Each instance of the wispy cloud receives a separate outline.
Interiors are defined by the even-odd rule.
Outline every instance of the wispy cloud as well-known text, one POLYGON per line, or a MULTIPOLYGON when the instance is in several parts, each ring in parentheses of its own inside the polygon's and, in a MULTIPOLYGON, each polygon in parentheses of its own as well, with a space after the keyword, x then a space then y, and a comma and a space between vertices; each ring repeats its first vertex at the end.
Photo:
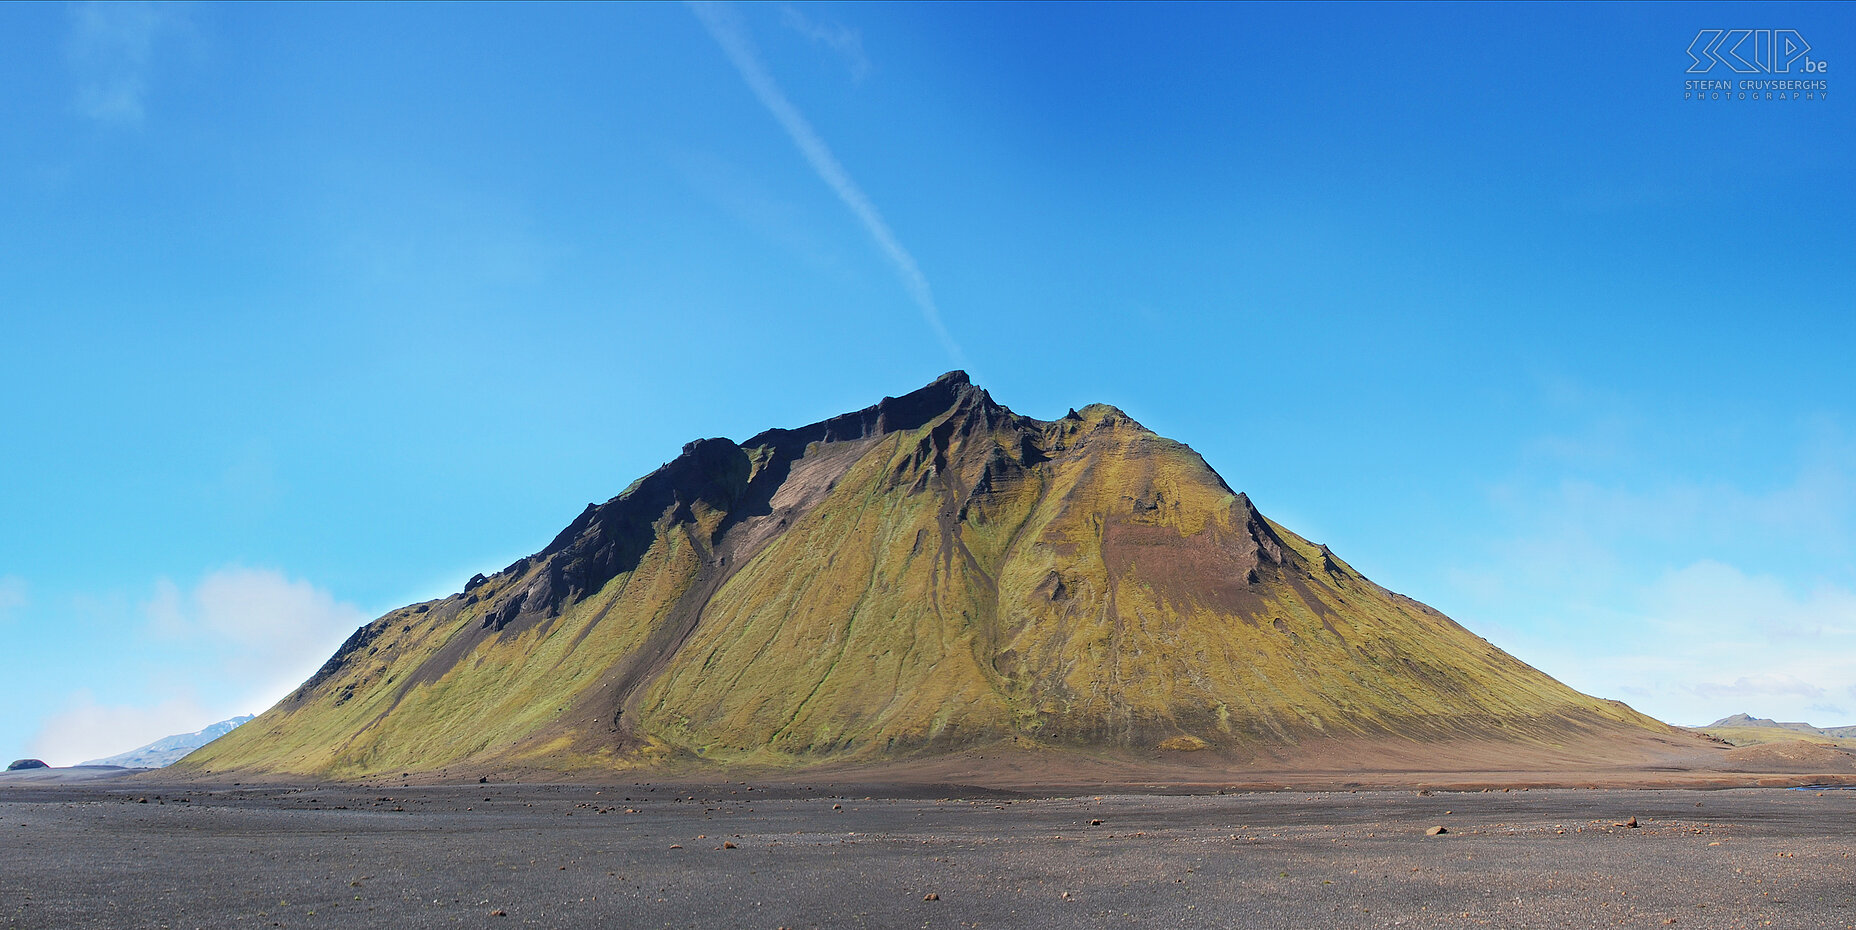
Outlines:
POLYGON ((713 2, 691 2, 690 7, 729 58, 759 100, 777 120, 812 167, 864 226, 879 248, 892 263, 911 299, 916 303, 933 332, 957 362, 963 357, 960 349, 945 326, 928 282, 914 258, 901 244, 874 205, 762 65, 744 26, 731 9, 713 2))
POLYGON ((1823 583, 1805 592, 1795 592, 1782 580, 1774 575, 1750 574, 1716 560, 1703 560, 1666 574, 1647 589, 1646 605, 1654 619, 1672 633, 1692 631, 1716 634, 1731 631, 1787 648, 1834 640, 1856 647, 1856 592, 1823 583))
POLYGON ((166 578, 158 582, 155 596, 144 605, 150 631, 158 638, 183 641, 190 649, 213 660, 215 684, 238 699, 242 706, 260 710, 284 696, 309 676, 353 630, 369 619, 359 608, 336 600, 330 593, 302 579, 291 579, 276 570, 235 567, 215 571, 186 593, 166 578))
POLYGON ((769 241, 781 245, 817 269, 834 272, 841 271, 843 259, 831 245, 813 232, 816 224, 807 221, 807 212, 798 205, 775 195, 750 172, 711 153, 699 151, 677 152, 675 165, 693 192, 769 241))
POLYGON ((178 20, 180 5, 129 1, 121 2, 84 2, 71 6, 71 27, 66 46, 66 58, 77 81, 75 105, 81 114, 104 122, 139 123, 144 117, 149 71, 156 43, 178 20))
POLYGON ((26 580, 15 575, 0 575, 0 623, 8 622, 13 612, 27 604, 28 600, 26 580))
POLYGON ((1695 693, 1710 700, 1727 699, 1739 701, 1754 701, 1788 697, 1814 699, 1823 697, 1825 693, 1823 688, 1789 675, 1768 675, 1753 677, 1743 676, 1728 684, 1705 682, 1692 687, 1695 693))
POLYGON ((373 290, 385 287, 418 291, 421 295, 475 293, 487 288, 531 287, 547 278, 563 250, 537 233, 527 204, 520 200, 460 187, 429 178, 412 181, 381 172, 378 166, 354 163, 322 193, 322 209, 331 248, 328 258, 338 273, 373 290))
POLYGON ((840 23, 816 22, 791 5, 782 6, 782 19, 786 25, 812 41, 826 46, 843 58, 850 70, 854 81, 862 81, 869 73, 871 65, 864 51, 861 33, 855 29, 840 23))

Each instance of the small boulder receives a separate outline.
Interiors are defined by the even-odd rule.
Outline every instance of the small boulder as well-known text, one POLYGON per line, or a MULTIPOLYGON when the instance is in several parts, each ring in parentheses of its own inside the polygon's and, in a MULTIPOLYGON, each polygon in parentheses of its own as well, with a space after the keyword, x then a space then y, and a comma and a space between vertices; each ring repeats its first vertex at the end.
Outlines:
POLYGON ((1446 827, 1439 825, 1429 828, 1426 832, 1426 836, 1435 836, 1447 834, 1449 832, 1446 827))
POLYGON ((13 762, 7 767, 7 771, 16 771, 49 768, 48 764, 38 759, 21 759, 13 762))

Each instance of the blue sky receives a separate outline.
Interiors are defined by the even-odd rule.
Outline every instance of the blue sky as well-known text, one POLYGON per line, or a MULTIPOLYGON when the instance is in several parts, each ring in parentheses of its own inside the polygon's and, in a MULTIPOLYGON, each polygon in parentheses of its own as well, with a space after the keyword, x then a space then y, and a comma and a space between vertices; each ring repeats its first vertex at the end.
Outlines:
POLYGON ((1703 28, 1797 29, 1817 60, 1848 68, 1856 17, 1843 5, 1550 6, 486 5, 37 5, 0 8, 0 342, 10 427, 0 437, 0 628, 11 660, 0 682, 0 755, 72 763, 269 705, 362 621, 539 549, 588 502, 607 499, 698 436, 735 437, 855 409, 961 366, 1018 412, 1046 418, 1100 400, 1195 448, 1269 515, 1571 684, 1685 725, 1740 711, 1825 724, 1856 724, 1856 262, 1856 124, 1836 76, 1823 99, 1684 101, 1689 44, 1703 28))

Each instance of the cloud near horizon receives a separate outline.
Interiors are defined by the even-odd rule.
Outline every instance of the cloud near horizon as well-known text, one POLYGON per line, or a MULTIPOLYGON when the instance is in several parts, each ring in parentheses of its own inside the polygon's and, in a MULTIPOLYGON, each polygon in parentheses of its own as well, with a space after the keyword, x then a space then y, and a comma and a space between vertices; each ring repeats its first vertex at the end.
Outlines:
POLYGON ((169 735, 194 731, 230 716, 261 713, 307 679, 368 616, 357 607, 308 582, 273 570, 234 566, 211 572, 187 590, 166 578, 157 580, 153 596, 141 604, 142 628, 136 640, 143 654, 131 671, 140 673, 143 699, 99 702, 88 688, 73 691, 64 709, 46 718, 28 744, 32 752, 51 764, 62 765, 124 752, 169 735))
POLYGON ((71 695, 62 709, 48 717, 28 745, 28 757, 42 760, 53 766, 67 766, 114 755, 140 747, 166 736, 197 731, 217 719, 208 720, 212 713, 190 696, 171 697, 152 706, 100 704, 89 690, 80 690, 71 695))
POLYGON ((1720 562, 1704 560, 1666 574, 1648 590, 1645 619, 1693 678, 1677 687, 1719 708, 1735 701, 1754 716, 1806 719, 1818 725, 1847 725, 1849 708, 1826 698, 1856 686, 1856 593, 1827 583, 1799 593, 1772 575, 1750 574, 1720 562))
POLYGON ((1625 695, 1636 708, 1673 724, 1700 725, 1736 713, 1829 726, 1856 724, 1849 698, 1856 698, 1856 592, 1826 583, 1799 593, 1772 575, 1756 574, 1711 559, 1660 574, 1647 584, 1610 588, 1617 606, 1575 623, 1574 627, 1610 626, 1615 645, 1604 654, 1591 654, 1588 633, 1568 634, 1556 642, 1534 641, 1522 657, 1581 690, 1601 696, 1625 695))
POLYGON ((1588 694, 1625 699, 1642 711, 1674 724, 1701 725, 1736 713, 1829 726, 1856 725, 1856 580, 1848 558, 1856 549, 1856 440, 1835 421, 1802 421, 1793 428, 1795 446, 1772 467, 1751 475, 1695 467, 1659 449, 1655 431, 1628 397, 1584 397, 1577 385, 1555 384, 1549 394, 1576 412, 1575 426, 1522 444, 1515 474, 1488 489, 1489 504, 1510 528, 1446 572, 1456 614, 1529 663, 1588 694))

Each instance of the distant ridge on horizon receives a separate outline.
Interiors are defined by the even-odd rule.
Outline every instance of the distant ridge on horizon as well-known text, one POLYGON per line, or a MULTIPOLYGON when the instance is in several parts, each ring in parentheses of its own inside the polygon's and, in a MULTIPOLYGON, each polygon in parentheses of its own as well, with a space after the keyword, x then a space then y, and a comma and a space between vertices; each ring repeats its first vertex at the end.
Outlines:
POLYGON ((958 371, 915 391, 796 429, 770 429, 743 442, 702 438, 604 504, 591 504, 543 549, 446 597, 394 610, 356 631, 308 682, 262 715, 180 762, 185 772, 358 778, 401 773, 797 770, 903 764, 953 757, 1083 758, 1121 765, 1302 765, 1397 768, 1427 765, 1600 766, 1712 745, 1615 702, 1587 696, 1524 664, 1426 605, 1372 583, 1331 551, 1266 518, 1188 446, 1156 435, 1113 406, 1091 404, 1047 422, 1013 413, 958 371))
POLYGON ((254 719, 255 715, 243 715, 212 724, 192 733, 170 735, 133 750, 102 758, 83 762, 81 766, 118 766, 130 768, 161 768, 172 764, 202 746, 224 735, 239 726, 254 719))
POLYGON ((1721 719, 1699 729, 1715 729, 1741 727, 1770 728, 1787 730, 1795 732, 1835 739, 1856 739, 1856 725, 1822 728, 1800 722, 1781 722, 1768 718, 1758 718, 1745 713, 1738 713, 1721 719))

